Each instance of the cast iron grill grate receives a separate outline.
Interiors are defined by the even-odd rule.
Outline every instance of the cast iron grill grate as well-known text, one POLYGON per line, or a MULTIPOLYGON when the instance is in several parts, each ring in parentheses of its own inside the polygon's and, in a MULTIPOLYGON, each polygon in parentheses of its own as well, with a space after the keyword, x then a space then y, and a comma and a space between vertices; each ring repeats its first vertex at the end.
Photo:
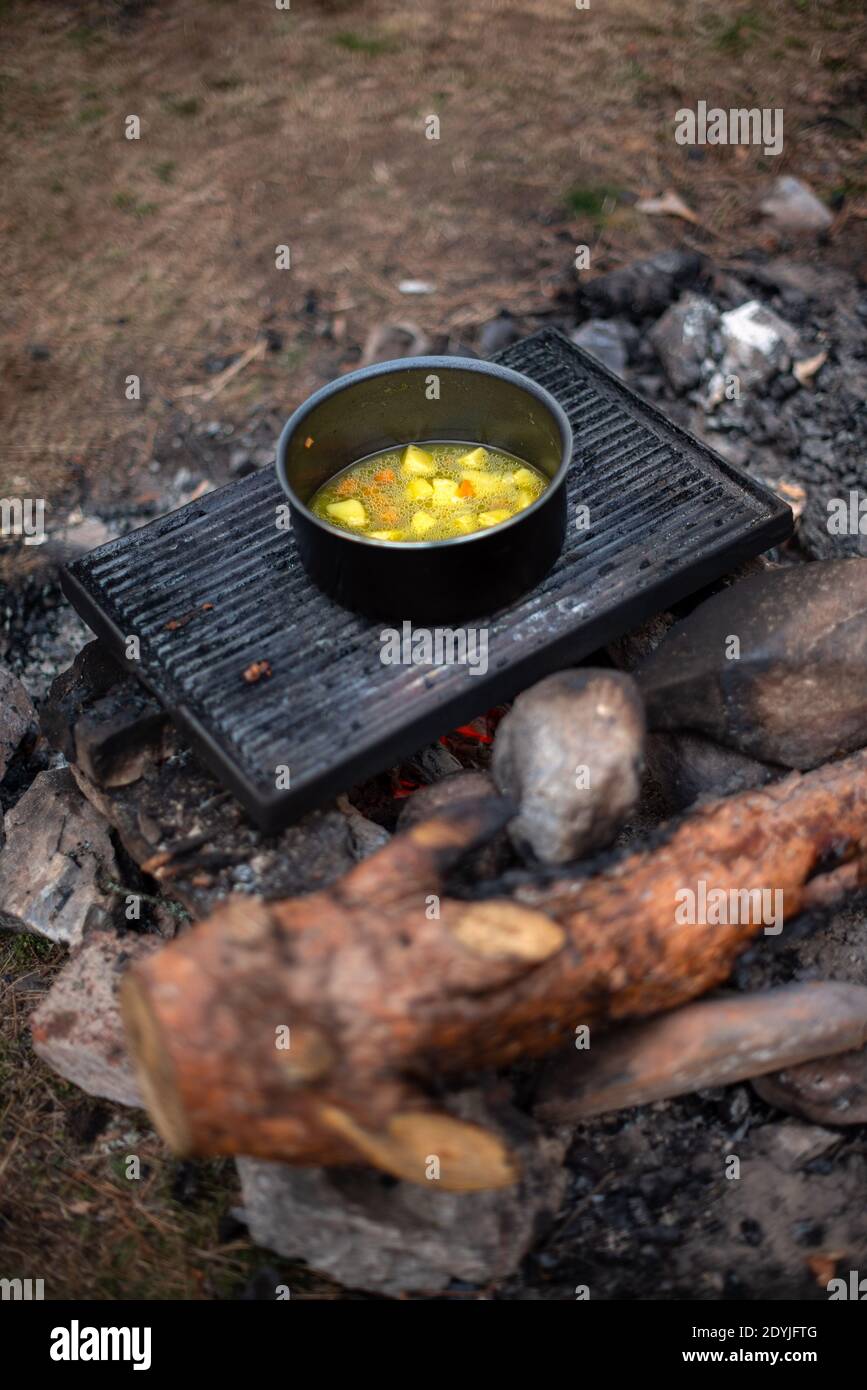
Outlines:
POLYGON ((319 593, 306 578, 289 535, 275 528, 275 508, 285 501, 271 469, 231 484, 73 562, 64 575, 65 592, 91 627, 122 658, 129 635, 140 640, 140 660, 129 665, 165 705, 210 767, 233 790, 262 828, 273 829, 566 664, 573 663, 665 606, 789 535, 792 513, 775 496, 686 434, 557 332, 545 330, 503 352, 497 360, 540 381, 559 399, 573 424, 576 463, 569 486, 570 526, 559 563, 541 586, 510 608, 470 623, 488 630, 488 670, 483 675, 463 666, 385 666, 380 660, 382 625, 348 612, 319 593), (253 662, 268 661, 273 676, 248 684, 242 674, 253 662), (590 508, 590 529, 578 530, 573 522, 579 503, 590 508), (278 769, 288 768, 289 787, 278 787, 278 769))

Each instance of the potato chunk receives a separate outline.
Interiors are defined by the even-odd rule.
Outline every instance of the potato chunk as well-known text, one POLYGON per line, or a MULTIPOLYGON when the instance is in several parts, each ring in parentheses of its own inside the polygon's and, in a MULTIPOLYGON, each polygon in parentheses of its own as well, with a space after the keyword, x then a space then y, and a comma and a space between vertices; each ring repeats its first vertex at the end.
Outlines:
POLYGON ((530 488, 534 487, 538 480, 534 474, 527 468, 521 468, 511 475, 511 481, 520 488, 530 488))
POLYGON ((420 511, 413 514, 411 521, 411 528, 414 534, 420 536, 424 535, 436 526, 436 519, 428 513, 420 511))
POLYGON ((433 496, 434 503, 438 505, 446 505, 458 502, 462 499, 458 498, 458 484, 456 480, 444 477, 437 477, 432 480, 431 489, 433 496))
POLYGON ((506 508, 504 508, 478 514, 478 521, 481 526, 490 527, 498 524, 508 519, 513 514, 506 508))
POLYGON ((483 447, 478 447, 459 457, 458 461, 458 465, 463 468, 475 469, 487 467, 488 453, 483 447))
POLYGON ((401 467, 402 473, 407 476, 418 476, 431 477, 435 472, 435 466, 433 458, 428 452, 414 445, 410 445, 405 448, 402 458, 401 467))
POLYGON ((516 510, 522 510, 532 504, 536 499, 533 493, 523 488, 518 490, 518 499, 516 506, 516 510))
POLYGON ((454 519, 454 523, 457 530, 462 533, 468 534, 478 529, 477 520, 470 514, 465 513, 457 515, 454 519))
POLYGON ((415 477, 407 486, 406 491, 406 495, 409 500, 416 501, 432 497, 434 493, 434 488, 425 478, 419 477, 415 477))
POLYGON ((372 531, 368 533, 370 537, 379 540, 396 541, 402 539, 403 533, 399 530, 379 530, 377 531, 372 531))
POLYGON ((326 509, 329 515, 342 523, 355 527, 362 527, 368 525, 368 519, 366 511, 362 503, 355 498, 328 504, 326 509))

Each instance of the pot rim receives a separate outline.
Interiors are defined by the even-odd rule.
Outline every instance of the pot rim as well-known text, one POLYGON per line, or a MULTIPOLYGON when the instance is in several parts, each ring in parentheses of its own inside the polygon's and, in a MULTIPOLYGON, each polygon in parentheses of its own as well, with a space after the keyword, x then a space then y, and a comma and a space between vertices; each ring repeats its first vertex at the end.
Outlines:
POLYGON ((278 441, 275 466, 278 480, 292 507, 322 531, 351 543, 391 551, 426 551, 470 544, 496 533, 502 534, 542 507, 564 485, 573 455, 573 433, 568 417, 556 398, 545 388, 526 375, 496 363, 474 358, 430 355, 394 359, 362 368, 335 379, 318 390, 305 400, 286 421, 278 441), (421 368, 440 371, 456 370, 473 371, 504 380, 536 398, 554 418, 561 436, 561 461, 548 486, 533 503, 499 525, 456 537, 431 541, 386 541, 342 530, 324 521, 309 509, 296 494, 286 474, 285 462, 288 443, 309 413, 325 400, 359 381, 421 368))

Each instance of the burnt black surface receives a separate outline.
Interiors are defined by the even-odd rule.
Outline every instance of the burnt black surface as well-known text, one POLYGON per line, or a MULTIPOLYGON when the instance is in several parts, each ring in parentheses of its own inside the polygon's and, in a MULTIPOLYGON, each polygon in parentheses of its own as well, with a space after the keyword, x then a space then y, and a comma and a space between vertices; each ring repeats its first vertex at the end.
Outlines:
POLYGON ((380 659, 382 625, 352 614, 323 596, 304 575, 291 536, 275 527, 276 509, 285 499, 271 470, 244 478, 77 560, 64 572, 64 591, 92 628, 122 658, 127 637, 139 637, 141 658, 129 665, 163 702, 205 760, 263 827, 271 830, 562 666, 571 664, 660 609, 784 538, 792 529, 791 512, 776 497, 682 431, 558 333, 546 330, 507 349, 498 360, 543 384, 560 402, 571 420, 579 464, 569 481, 569 529, 559 562, 541 585, 510 608, 472 623, 488 631, 488 670, 482 675, 465 666, 383 665, 380 659), (255 662, 267 662, 271 673, 249 684, 243 674, 255 662), (575 527, 576 508, 589 507, 589 529, 575 527), (278 769, 289 767, 291 787, 277 789, 278 769))

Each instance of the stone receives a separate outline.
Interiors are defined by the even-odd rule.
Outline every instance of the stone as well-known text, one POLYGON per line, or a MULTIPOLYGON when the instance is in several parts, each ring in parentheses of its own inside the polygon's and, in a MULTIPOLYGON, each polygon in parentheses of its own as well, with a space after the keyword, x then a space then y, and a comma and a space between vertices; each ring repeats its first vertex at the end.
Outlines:
POLYGON ((765 571, 710 597, 674 628, 636 672, 652 729, 696 730, 752 757, 789 768, 807 769, 867 744, 867 557, 815 562, 765 571))
POLYGON ((430 351, 430 341, 426 333, 414 322, 405 321, 397 323, 386 323, 374 326, 370 331, 364 345, 359 366, 366 366, 403 357, 424 355, 430 351))
POLYGON ((820 232, 830 227, 834 217, 806 183, 792 176, 781 176, 776 179, 769 193, 760 204, 760 210, 780 227, 789 231, 820 232))
POLYGON ((518 804, 520 810, 508 829, 516 849, 546 863, 567 863, 610 843, 639 800, 644 746, 644 714, 640 696, 631 676, 620 672, 585 668, 553 674, 520 695, 502 721, 495 737, 492 771, 498 787, 518 804))
MULTIPOLYGON (((567 1135, 545 1133, 522 1118, 523 1137, 515 1144, 523 1176, 515 1186, 492 1191, 453 1193, 438 1190, 436 1180, 422 1185, 393 1180, 368 1168, 297 1169, 280 1164, 244 1158, 236 1160, 242 1184, 243 1214, 254 1242, 291 1259, 301 1259, 318 1272, 332 1276, 344 1286, 394 1296, 412 1292, 437 1293, 456 1280, 485 1287, 513 1273, 533 1243, 553 1220, 566 1188, 567 1172, 563 1165, 567 1135)), ((463 1118, 485 1122, 486 1108, 471 1095, 449 1101, 449 1109, 463 1118)))
POLYGON ((141 1107, 143 1102, 128 1051, 118 1001, 119 984, 127 968, 163 945, 159 937, 127 933, 120 937, 109 931, 94 931, 65 965, 29 1021, 36 1054, 59 1074, 92 1095, 102 1097, 122 1105, 141 1107))
POLYGON ((367 817, 352 804, 345 793, 337 797, 337 807, 347 820, 350 834, 352 855, 359 863, 388 844, 391 838, 389 831, 367 817))
POLYGON ((605 318, 623 314, 634 320, 659 316, 678 296, 682 289, 695 287, 707 277, 707 259, 700 254, 686 251, 668 251, 599 276, 581 287, 581 294, 596 317, 605 318))
POLYGON ((720 370, 724 377, 737 376, 741 390, 760 387, 780 372, 788 370, 793 357, 799 350, 799 336, 796 330, 778 315, 755 299, 723 314, 719 320, 724 349, 720 370))
POLYGON ((766 1125, 758 1133, 756 1147, 770 1158, 781 1171, 788 1173, 796 1172, 840 1142, 840 1136, 816 1125, 804 1125, 791 1122, 766 1125))
POLYGON ((618 376, 624 376, 628 355, 623 336, 616 322, 600 319, 590 319, 570 334, 571 341, 590 354, 618 376))
POLYGON ((783 771, 700 735, 687 732, 658 733, 648 735, 645 749, 647 772, 659 790, 668 813, 677 814, 687 809, 703 798, 723 797, 766 784, 783 771))
POLYGON ((6 817, 6 843, 0 854, 0 926, 10 930, 31 932, 72 947, 82 941, 89 914, 109 911, 115 899, 106 885, 108 879, 118 880, 119 872, 107 824, 78 791, 68 767, 41 772, 6 817))
POLYGON ((511 314, 506 310, 501 310, 498 315, 480 326, 477 341, 478 351, 482 357, 490 357, 508 347, 521 336, 520 328, 511 314))
POLYGON ((548 1063, 538 1090, 533 1113, 543 1120, 570 1124, 587 1117, 747 1079, 815 1058, 846 1051, 867 1041, 867 987, 833 981, 794 984, 741 996, 732 995, 696 1002, 644 1022, 612 1030, 583 1050, 575 1048, 548 1063))
POLYGON ((13 673, 4 666, 0 665, 0 783, 4 778, 12 760, 22 744, 35 738, 38 726, 35 709, 25 688, 13 673))
POLYGON ((802 1063, 756 1078, 753 1084, 756 1093, 767 1103, 783 1111, 821 1125, 867 1124, 867 1047, 854 1050, 802 1063))
POLYGON ((648 336, 674 389, 681 394, 701 384, 705 364, 712 360, 713 336, 719 324, 720 316, 716 306, 709 300, 693 293, 686 293, 666 311, 653 327, 648 336))

